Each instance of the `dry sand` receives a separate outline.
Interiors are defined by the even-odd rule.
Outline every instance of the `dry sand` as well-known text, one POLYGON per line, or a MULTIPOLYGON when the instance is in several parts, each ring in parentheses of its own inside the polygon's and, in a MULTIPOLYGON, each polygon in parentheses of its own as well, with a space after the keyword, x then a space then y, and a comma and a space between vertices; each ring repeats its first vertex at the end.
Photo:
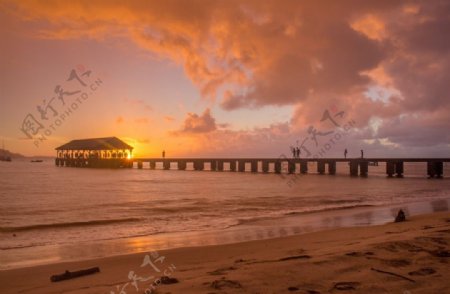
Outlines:
POLYGON ((149 263, 141 268, 146 254, 136 254, 76 262, 47 265, 0 272, 0 293, 120 293, 119 289, 124 289, 123 293, 143 293, 151 284, 165 273, 177 279, 179 283, 158 285, 153 293, 399 293, 404 294, 427 293, 450 293, 450 213, 446 212, 415 217, 403 223, 393 223, 379 226, 338 229, 282 238, 225 245, 172 249, 148 255, 154 264, 162 272, 158 273, 149 263), (102 272, 92 275, 55 283, 50 282, 50 276, 54 274, 88 268, 98 266, 102 272), (138 279, 136 282, 137 290, 128 277, 131 270, 138 279))

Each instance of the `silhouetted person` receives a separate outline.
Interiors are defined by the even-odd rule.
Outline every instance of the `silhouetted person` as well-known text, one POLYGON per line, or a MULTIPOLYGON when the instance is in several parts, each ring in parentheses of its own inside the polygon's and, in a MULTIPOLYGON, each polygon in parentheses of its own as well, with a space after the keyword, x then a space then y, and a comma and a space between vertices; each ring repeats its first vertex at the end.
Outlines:
POLYGON ((300 158, 300 150, 297 146, 296 151, 296 157, 299 158, 300 158))
POLYGON ((344 154, 345 160, 347 157, 348 151, 346 150, 348 149, 345 149, 344 154))
POLYGON ((295 147, 291 147, 292 155, 293 153, 293 158, 297 157, 296 156, 296 151, 295 147))
POLYGON ((165 158, 165 150, 163 150, 162 153, 162 158, 165 158))
POLYGON ((364 158, 364 152, 361 148, 361 158, 364 158))
POLYGON ((406 216, 403 210, 401 209, 400 209, 395 219, 395 222, 402 222, 406 220, 406 216))

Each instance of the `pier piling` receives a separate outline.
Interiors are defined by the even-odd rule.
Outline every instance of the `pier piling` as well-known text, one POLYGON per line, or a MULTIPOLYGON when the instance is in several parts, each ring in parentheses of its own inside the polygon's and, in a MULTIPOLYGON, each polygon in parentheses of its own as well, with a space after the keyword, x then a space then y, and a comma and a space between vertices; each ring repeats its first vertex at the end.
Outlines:
POLYGON ((395 169, 396 177, 403 177, 404 169, 404 162, 402 161, 400 161, 395 163, 395 169))
POLYGON ((223 171, 224 169, 224 161, 220 160, 217 162, 217 170, 219 171, 223 171))
POLYGON ((291 174, 295 173, 296 169, 295 162, 291 160, 289 160, 288 163, 288 173, 291 174))
POLYGON ((194 170, 199 171, 204 170, 204 162, 199 160, 195 160, 194 162, 193 160, 194 170))
POLYGON ((281 173, 281 162, 282 161, 278 160, 274 162, 274 172, 277 173, 281 173))
POLYGON ((335 175, 336 173, 336 161, 329 161, 328 164, 328 173, 331 175, 335 175))
POLYGON ((216 160, 212 160, 210 163, 210 170, 213 171, 217 171, 217 162, 216 160))
POLYGON ((169 170, 170 168, 170 163, 172 163, 168 160, 164 160, 163 163, 163 169, 165 170, 169 170))
POLYGON ((235 172, 236 170, 236 160, 232 160, 231 162, 230 160, 230 171, 231 171, 235 172))
POLYGON ((181 160, 177 162, 178 170, 186 170, 187 164, 187 162, 185 161, 181 161, 181 160))
POLYGON ((317 162, 317 172, 322 175, 325 173, 325 162, 321 160, 320 160, 318 161, 317 162))
POLYGON ((258 172, 258 161, 256 160, 252 160, 251 163, 251 172, 258 172))
POLYGON ((361 161, 359 164, 360 172, 360 176, 365 177, 369 176, 368 175, 368 161, 361 161))
POLYGON ((239 160, 238 163, 238 171, 241 172, 245 172, 245 166, 246 162, 242 160, 239 160))
POLYGON ((308 172, 308 162, 305 160, 301 160, 300 163, 300 172, 303 174, 307 174, 308 172))
POLYGON ((350 168, 350 175, 353 176, 358 176, 358 168, 359 164, 357 160, 350 160, 349 164, 350 168))
POLYGON ((394 162, 390 161, 387 161, 386 164, 386 173, 388 176, 389 177, 393 177, 393 175, 395 171, 395 167, 394 162))
POLYGON ((427 163, 427 173, 430 178, 434 178, 434 177, 438 178, 442 178, 443 174, 443 162, 429 161, 427 163))

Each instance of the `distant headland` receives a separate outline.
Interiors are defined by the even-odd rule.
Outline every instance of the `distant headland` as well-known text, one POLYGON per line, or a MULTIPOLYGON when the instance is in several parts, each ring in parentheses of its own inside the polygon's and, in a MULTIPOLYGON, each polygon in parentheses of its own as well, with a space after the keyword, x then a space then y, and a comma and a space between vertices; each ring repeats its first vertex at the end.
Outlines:
POLYGON ((27 157, 23 155, 18 153, 14 153, 8 150, 0 148, 0 160, 5 161, 9 158, 10 159, 18 159, 25 158, 27 157))

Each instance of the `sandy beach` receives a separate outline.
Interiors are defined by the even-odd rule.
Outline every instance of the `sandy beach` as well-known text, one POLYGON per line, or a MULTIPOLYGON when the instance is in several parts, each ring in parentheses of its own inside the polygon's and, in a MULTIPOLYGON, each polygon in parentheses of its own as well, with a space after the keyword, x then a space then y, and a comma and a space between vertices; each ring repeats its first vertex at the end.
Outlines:
POLYGON ((225 245, 182 248, 162 251, 111 257, 85 261, 56 264, 4 271, 0 272, 0 283, 3 293, 144 293, 153 288, 153 293, 360 293, 448 293, 448 283, 450 248, 450 212, 416 216, 403 223, 391 223, 378 226, 335 229, 289 237, 225 245), (59 282, 51 282, 50 277, 55 274, 62 274, 65 270, 74 271, 99 266, 100 273, 59 282), (165 275, 177 279, 177 283, 168 284, 162 283, 160 278, 165 275))

